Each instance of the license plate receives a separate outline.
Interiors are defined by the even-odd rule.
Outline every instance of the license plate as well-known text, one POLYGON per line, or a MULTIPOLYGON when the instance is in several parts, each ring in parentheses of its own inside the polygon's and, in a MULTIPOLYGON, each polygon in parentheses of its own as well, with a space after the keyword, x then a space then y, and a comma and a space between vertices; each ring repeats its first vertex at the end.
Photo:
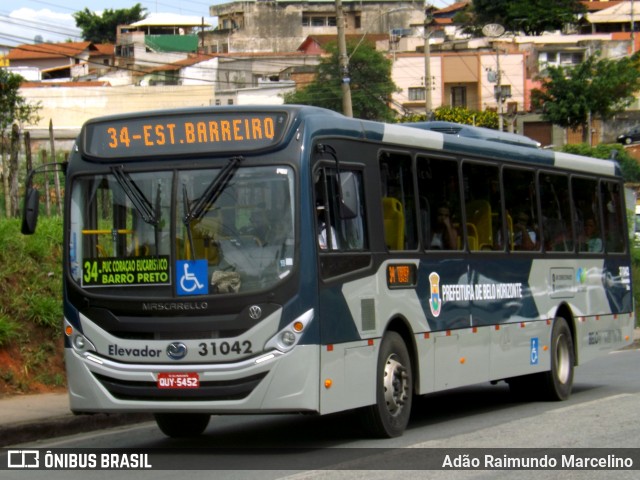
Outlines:
POLYGON ((164 372, 158 374, 157 383, 158 388, 173 389, 197 388, 200 386, 198 373, 193 372, 183 373, 168 373, 164 372))

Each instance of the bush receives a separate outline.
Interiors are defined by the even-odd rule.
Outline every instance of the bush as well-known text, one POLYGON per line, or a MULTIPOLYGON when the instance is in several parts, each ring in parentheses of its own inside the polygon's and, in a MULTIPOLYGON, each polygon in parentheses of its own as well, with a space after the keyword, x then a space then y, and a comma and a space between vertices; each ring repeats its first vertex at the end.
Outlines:
MULTIPOLYGON (((494 129, 498 129, 498 114, 494 111, 487 110, 481 111, 470 110, 462 107, 441 106, 433 112, 433 119, 439 121, 445 121, 449 122, 488 128, 494 129)), ((401 123, 427 121, 426 114, 412 114, 400 118, 398 121, 401 123)))

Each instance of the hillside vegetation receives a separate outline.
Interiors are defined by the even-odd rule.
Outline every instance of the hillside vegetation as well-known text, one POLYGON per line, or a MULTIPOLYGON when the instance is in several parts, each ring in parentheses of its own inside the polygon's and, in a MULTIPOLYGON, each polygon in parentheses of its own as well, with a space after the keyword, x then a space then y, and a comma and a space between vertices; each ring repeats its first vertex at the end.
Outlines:
POLYGON ((62 253, 62 222, 60 218, 43 218, 39 221, 37 234, 30 236, 20 234, 20 221, 16 219, 0 219, 0 395, 56 390, 65 387, 63 357, 61 285, 62 279, 61 257, 62 253))

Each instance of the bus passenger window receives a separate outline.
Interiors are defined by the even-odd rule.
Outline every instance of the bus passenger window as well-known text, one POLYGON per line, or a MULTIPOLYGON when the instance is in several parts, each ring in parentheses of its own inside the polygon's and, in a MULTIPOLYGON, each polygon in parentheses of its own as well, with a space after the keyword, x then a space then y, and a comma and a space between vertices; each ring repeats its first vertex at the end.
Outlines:
POLYGON ((470 238, 469 245, 470 250, 488 251, 505 249, 502 240, 503 225, 499 173, 499 169, 495 166, 465 162, 463 166, 463 178, 467 231, 470 238), (470 232, 474 232, 477 237, 477 244, 475 248, 471 240, 473 236, 470 232))
POLYGON ((577 238, 578 251, 582 253, 595 253, 602 252, 603 248, 602 233, 599 208, 599 194, 597 181, 592 179, 573 177, 571 181, 572 185, 572 200, 574 216, 574 222, 577 238))
POLYGON ((573 232, 570 211, 570 203, 568 183, 568 177, 565 175, 554 175, 545 173, 540 175, 539 182, 540 197, 542 209, 542 228, 545 251, 566 252, 573 251, 573 232))
POLYGON ((410 155, 384 152, 379 157, 380 165, 383 225, 385 244, 389 250, 414 250, 417 246, 416 198, 413 188, 413 174, 411 166, 411 159, 410 155))
POLYGON ((513 251, 524 251, 539 250, 540 246, 539 220, 535 182, 535 174, 532 170, 508 168, 503 169, 503 179, 506 215, 507 238, 509 243, 508 248, 513 251))
POLYGON ((462 246, 463 235, 460 224, 461 219, 458 165, 456 161, 444 160, 437 160, 424 157, 418 157, 416 166, 417 170, 419 205, 419 216, 421 227, 422 244, 426 250, 460 250, 462 246))
POLYGON ((336 169, 326 168, 316 171, 314 176, 315 200, 318 245, 321 251, 346 251, 363 250, 368 248, 368 242, 366 237, 363 185, 361 172, 341 169, 339 175, 336 169))
POLYGON ((618 183, 603 181, 601 184, 601 193, 603 217, 605 249, 609 252, 625 252, 625 240, 627 237, 623 228, 624 224, 624 214, 622 193, 623 191, 618 183))

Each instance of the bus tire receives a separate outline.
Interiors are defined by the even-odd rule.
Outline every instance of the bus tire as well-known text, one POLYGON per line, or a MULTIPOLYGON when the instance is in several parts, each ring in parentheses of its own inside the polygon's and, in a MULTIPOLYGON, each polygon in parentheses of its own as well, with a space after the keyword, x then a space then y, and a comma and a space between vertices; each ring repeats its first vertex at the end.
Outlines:
POLYGON ((549 371, 506 379, 512 394, 517 401, 542 400, 562 401, 569 398, 572 389, 574 370, 574 350, 571 332, 566 320, 561 317, 556 317, 552 328, 551 343, 551 355, 550 359, 551 367, 549 371))
POLYGON ((571 331, 566 320, 562 317, 556 317, 554 321, 551 338, 551 369, 540 374, 540 382, 541 392, 544 398, 548 400, 562 401, 568 399, 571 393, 573 382, 575 358, 573 341, 571 331))
POLYGON ((157 413, 153 415, 159 428, 166 436, 173 438, 180 438, 195 437, 201 435, 207 427, 210 420, 210 414, 188 413, 157 413))
POLYGON ((413 377, 410 357, 405 342, 398 333, 390 331, 385 334, 382 340, 377 363, 376 380, 376 403, 363 409, 363 418, 365 426, 369 433, 376 437, 383 438, 397 437, 402 435, 408 423, 411 411, 413 392, 413 377))

